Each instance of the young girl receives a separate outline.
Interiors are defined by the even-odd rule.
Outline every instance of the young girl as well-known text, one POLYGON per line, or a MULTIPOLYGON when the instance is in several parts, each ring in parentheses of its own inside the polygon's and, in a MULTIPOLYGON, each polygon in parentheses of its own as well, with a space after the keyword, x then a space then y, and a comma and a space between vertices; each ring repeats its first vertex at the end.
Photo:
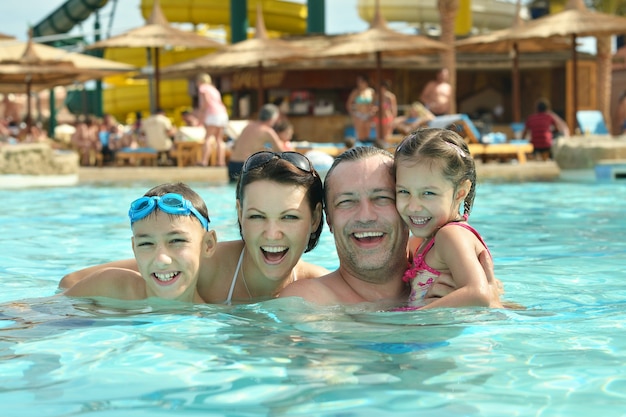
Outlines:
POLYGON ((467 223, 475 195, 476 174, 474 161, 463 139, 451 130, 430 128, 417 130, 406 137, 396 150, 394 166, 396 178, 396 204, 398 212, 409 227, 413 235, 423 239, 414 256, 413 264, 406 272, 403 279, 411 284, 410 306, 426 308, 472 306, 502 307, 498 300, 493 300, 484 271, 479 262, 478 255, 486 246, 478 232, 467 223), (426 305, 423 298, 429 287, 443 271, 450 273, 456 288, 453 292, 426 305))

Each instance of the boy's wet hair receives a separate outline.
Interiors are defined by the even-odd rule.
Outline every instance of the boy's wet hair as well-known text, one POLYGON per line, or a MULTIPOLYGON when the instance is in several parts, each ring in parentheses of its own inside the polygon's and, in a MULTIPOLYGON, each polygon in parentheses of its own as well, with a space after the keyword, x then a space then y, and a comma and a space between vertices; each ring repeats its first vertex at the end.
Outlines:
POLYGON ((156 186, 146 192, 143 196, 149 197, 158 196, 162 196, 169 193, 175 193, 180 195, 191 203, 196 210, 206 219, 209 219, 208 209, 203 199, 190 187, 186 184, 181 182, 175 183, 167 183, 156 186))

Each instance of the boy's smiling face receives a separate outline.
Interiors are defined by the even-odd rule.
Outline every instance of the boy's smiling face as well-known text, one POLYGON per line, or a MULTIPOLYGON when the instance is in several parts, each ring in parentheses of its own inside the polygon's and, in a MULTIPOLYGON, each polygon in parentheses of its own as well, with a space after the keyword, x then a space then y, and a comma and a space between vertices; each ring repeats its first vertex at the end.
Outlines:
POLYGON ((156 210, 148 216, 135 222, 132 227, 133 233, 132 244, 139 271, 145 281, 147 297, 157 297, 188 302, 197 302, 198 297, 196 288, 202 256, 210 256, 216 247, 215 231, 205 231, 195 217, 182 215, 169 215, 159 210, 156 210))

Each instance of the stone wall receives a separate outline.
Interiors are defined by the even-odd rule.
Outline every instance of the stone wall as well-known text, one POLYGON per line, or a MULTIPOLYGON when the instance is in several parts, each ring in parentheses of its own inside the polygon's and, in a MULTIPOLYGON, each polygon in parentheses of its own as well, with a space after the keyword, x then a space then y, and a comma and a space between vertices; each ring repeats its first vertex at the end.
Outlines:
POLYGON ((16 144, 0 146, 0 174, 23 175, 77 175, 79 171, 79 158, 77 153, 73 151, 61 150, 56 150, 44 143, 33 143, 31 144, 16 144))
POLYGON ((561 169, 593 169, 598 161, 605 160, 626 159, 626 137, 622 136, 618 137, 589 135, 591 136, 573 136, 569 138, 559 138, 553 149, 555 161, 561 169))

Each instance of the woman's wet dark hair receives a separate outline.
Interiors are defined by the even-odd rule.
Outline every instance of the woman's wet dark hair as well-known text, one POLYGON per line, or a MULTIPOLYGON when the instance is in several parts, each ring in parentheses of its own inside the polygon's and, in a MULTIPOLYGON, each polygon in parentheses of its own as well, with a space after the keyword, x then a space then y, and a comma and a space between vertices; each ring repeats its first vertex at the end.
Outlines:
MULTIPOLYGON (((274 158, 262 166, 250 169, 240 174, 236 186, 236 198, 242 204, 245 196, 244 190, 246 186, 254 182, 262 180, 272 181, 281 184, 301 186, 307 190, 306 195, 311 212, 314 213, 318 202, 322 207, 323 199, 323 190, 322 181, 318 173, 314 170, 310 173, 302 170, 286 160, 278 158, 274 158)), ((310 251, 315 248, 318 243, 323 228, 324 220, 322 211, 319 225, 315 232, 311 234, 306 248, 305 253, 310 251)), ((240 234, 243 238, 241 223, 238 221, 239 225, 240 234)))

